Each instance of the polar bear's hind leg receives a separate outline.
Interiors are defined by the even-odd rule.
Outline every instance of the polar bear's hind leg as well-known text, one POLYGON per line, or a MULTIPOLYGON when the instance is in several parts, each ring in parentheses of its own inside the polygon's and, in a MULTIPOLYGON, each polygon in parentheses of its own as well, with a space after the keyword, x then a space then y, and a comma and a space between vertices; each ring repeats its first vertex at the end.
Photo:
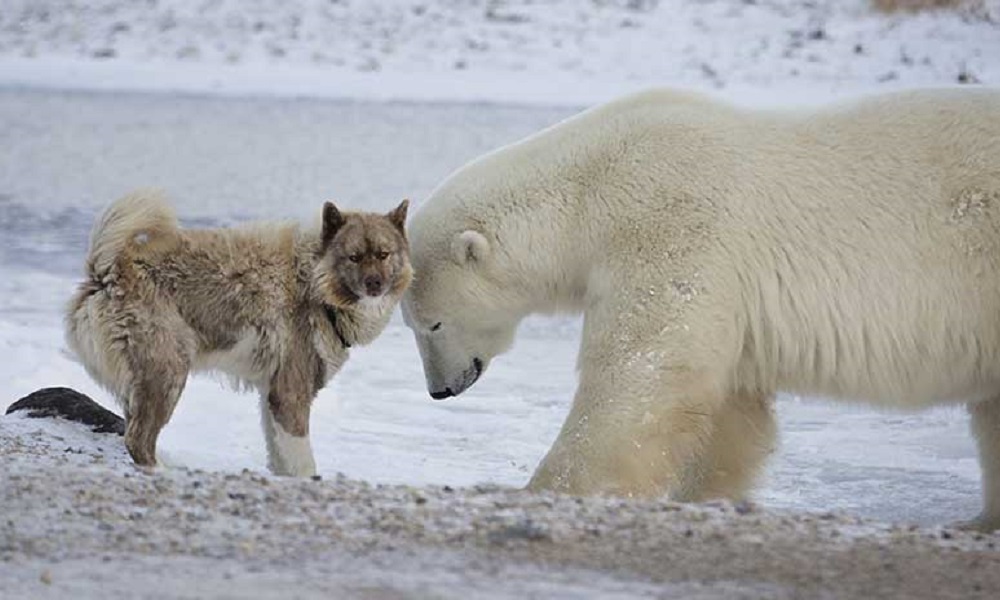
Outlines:
POLYGON ((986 531, 1000 530, 1000 396, 991 399, 969 404, 968 409, 971 416, 971 429, 977 441, 982 478, 983 510, 976 519, 958 524, 959 528, 986 531))

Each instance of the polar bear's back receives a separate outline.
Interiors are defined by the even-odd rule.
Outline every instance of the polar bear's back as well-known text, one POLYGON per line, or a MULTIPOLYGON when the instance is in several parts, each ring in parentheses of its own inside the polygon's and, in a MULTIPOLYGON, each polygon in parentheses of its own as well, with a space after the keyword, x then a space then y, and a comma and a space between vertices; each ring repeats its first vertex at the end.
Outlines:
POLYGON ((996 174, 1000 160, 1000 90, 984 89, 940 89, 900 92, 876 96, 822 112, 801 121, 799 127, 804 135, 815 135, 829 145, 840 145, 863 152, 894 154, 899 161, 910 160, 934 167, 941 176, 954 179, 981 175, 985 172, 996 174))
POLYGON ((836 396, 876 400, 891 405, 916 407, 949 397, 959 401, 1000 389, 1000 92, 987 90, 936 90, 890 94, 791 118, 749 147, 739 180, 746 186, 729 204, 734 223, 721 243, 729 246, 726 256, 740 272, 755 274, 742 291, 755 365, 748 377, 778 378, 763 385, 787 389, 818 390, 836 396))
MULTIPOLYGON (((702 281, 707 291, 689 301, 726 319, 735 313, 751 347, 745 348, 750 371, 743 374, 749 388, 808 390, 914 408, 950 397, 958 401, 1000 389, 1000 90, 942 89, 895 92, 812 110, 745 109, 698 95, 660 90, 636 95, 582 114, 501 153, 486 165, 510 177, 509 164, 530 164, 529 177, 538 177, 538 164, 558 174, 551 186, 540 180, 532 185, 548 192, 570 180, 580 188, 563 188, 555 195, 577 203, 586 223, 600 223, 612 232, 601 236, 596 255, 625 255, 630 282, 656 276, 665 284, 702 281)), ((664 315, 676 309, 664 303, 664 315)))

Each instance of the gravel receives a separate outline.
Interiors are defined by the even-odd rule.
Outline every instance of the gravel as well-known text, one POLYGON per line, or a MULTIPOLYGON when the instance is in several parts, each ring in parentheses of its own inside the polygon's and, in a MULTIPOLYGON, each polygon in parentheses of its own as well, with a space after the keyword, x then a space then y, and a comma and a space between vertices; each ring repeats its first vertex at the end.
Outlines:
POLYGON ((870 522, 842 514, 800 514, 764 511, 751 504, 712 503, 688 506, 671 502, 534 494, 503 487, 456 488, 373 485, 344 477, 310 480, 280 478, 257 472, 224 473, 172 468, 139 469, 129 462, 118 436, 97 434, 67 421, 28 418, 16 414, 0 417, 0 595, 6 597, 254 597, 458 598, 555 597, 821 598, 988 598, 1000 587, 1000 535, 870 522))

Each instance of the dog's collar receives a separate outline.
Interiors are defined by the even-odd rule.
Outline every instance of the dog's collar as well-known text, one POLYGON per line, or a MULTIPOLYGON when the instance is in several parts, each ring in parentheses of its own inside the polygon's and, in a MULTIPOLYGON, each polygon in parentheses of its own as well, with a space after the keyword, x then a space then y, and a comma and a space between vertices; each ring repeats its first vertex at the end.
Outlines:
POLYGON ((351 344, 345 338, 338 325, 338 319, 337 310, 332 306, 324 304, 324 308, 325 314, 333 330, 345 348, 351 348, 351 344))

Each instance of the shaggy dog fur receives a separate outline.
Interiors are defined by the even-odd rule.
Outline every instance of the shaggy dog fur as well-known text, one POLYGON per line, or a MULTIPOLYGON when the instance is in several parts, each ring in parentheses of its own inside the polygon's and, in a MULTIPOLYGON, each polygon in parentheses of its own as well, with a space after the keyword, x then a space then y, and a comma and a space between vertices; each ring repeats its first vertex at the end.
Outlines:
POLYGON ((181 229, 167 202, 156 192, 138 191, 112 204, 94 225, 85 277, 69 305, 66 317, 68 343, 94 379, 111 391, 123 407, 126 422, 125 443, 136 464, 155 465, 156 439, 170 417, 192 370, 218 370, 230 376, 237 385, 258 390, 270 467, 275 474, 306 476, 316 473, 308 436, 310 407, 314 396, 345 363, 350 345, 369 343, 381 332, 412 276, 404 227, 407 201, 388 214, 342 213, 330 202, 324 206, 321 228, 303 229, 291 224, 262 224, 230 229, 181 229))

